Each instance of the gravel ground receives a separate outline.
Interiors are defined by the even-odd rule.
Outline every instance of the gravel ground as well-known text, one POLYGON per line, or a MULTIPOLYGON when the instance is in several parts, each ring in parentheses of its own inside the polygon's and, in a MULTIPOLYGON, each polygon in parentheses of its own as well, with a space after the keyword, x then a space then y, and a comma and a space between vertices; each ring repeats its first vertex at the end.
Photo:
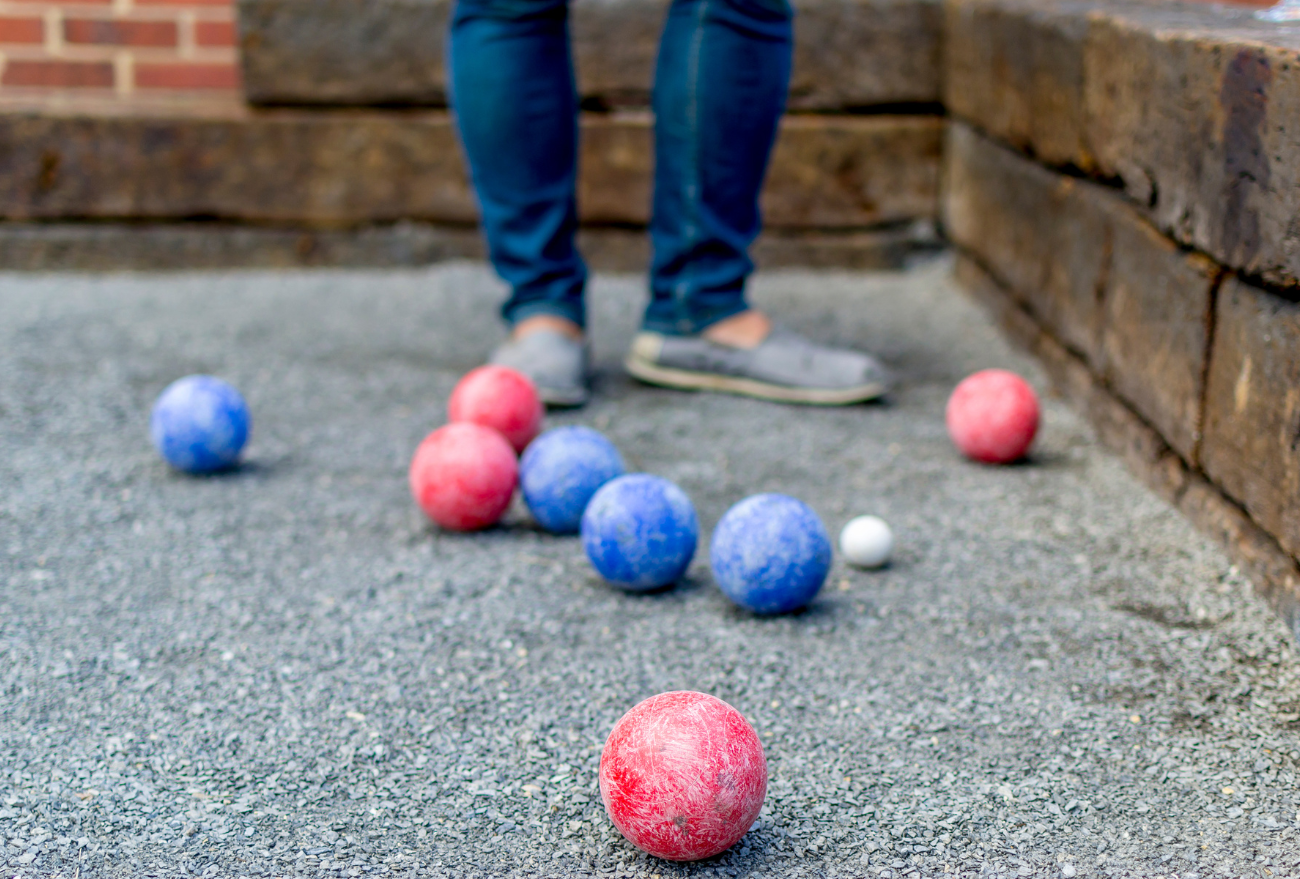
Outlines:
POLYGON ((998 469, 961 462, 946 440, 941 415, 948 390, 967 371, 996 364, 1042 379, 952 287, 942 260, 902 274, 770 273, 756 282, 756 298, 802 331, 876 349, 906 377, 892 404, 820 411, 642 388, 621 377, 616 361, 637 320, 642 279, 598 277, 593 290, 600 371, 595 404, 549 423, 587 423, 609 433, 633 466, 674 479, 695 499, 706 534, 730 504, 755 491, 786 491, 814 505, 834 532, 853 514, 878 513, 893 522, 901 545, 893 566, 876 573, 836 566, 823 596, 802 615, 758 620, 729 606, 698 559, 686 584, 660 595, 622 595, 594 579, 575 539, 547 537, 516 507, 503 527, 472 536, 442 535, 421 520, 404 483, 409 454, 441 417, 450 387, 494 342, 497 284, 481 266, 460 263, 422 271, 0 277, 0 860, 5 876, 975 876, 1298 876, 1300 681, 1289 636, 1222 554, 1097 447, 1067 407, 1048 401, 1045 431, 1030 464, 998 469), (604 816, 595 783, 599 751, 614 721, 639 699, 675 688, 707 690, 751 717, 767 749, 771 787, 761 820, 735 850, 698 865, 650 860, 621 839, 604 816), (244 389, 257 419, 246 466, 220 478, 189 478, 167 471, 146 443, 148 405, 169 380, 197 370, 222 374, 244 389))

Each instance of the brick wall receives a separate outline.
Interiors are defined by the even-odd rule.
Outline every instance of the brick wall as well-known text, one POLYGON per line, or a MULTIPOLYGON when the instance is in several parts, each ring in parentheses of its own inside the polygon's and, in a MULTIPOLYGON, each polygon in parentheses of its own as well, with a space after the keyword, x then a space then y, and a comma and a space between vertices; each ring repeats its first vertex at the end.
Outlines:
POLYGON ((183 92, 227 92, 240 88, 233 4, 231 0, 0 0, 0 94, 74 92, 124 97, 183 92))

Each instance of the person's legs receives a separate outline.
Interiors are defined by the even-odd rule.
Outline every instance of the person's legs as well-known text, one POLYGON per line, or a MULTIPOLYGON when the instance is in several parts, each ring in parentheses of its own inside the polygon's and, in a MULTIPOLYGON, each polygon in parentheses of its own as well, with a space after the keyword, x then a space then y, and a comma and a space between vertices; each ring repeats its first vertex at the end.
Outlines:
POLYGON ((514 327, 523 322, 585 325, 583 294, 587 271, 573 241, 576 224, 577 101, 568 39, 567 0, 457 0, 449 35, 449 68, 453 109, 478 199, 492 265, 511 288, 511 296, 502 309, 503 318, 514 327))
POLYGON ((773 326, 765 314, 747 306, 743 287, 753 267, 747 251, 760 230, 759 195, 787 95, 792 57, 792 12, 788 0, 673 0, 661 47, 655 89, 657 162, 652 237, 651 298, 641 332, 635 337, 625 365, 631 374, 649 383, 687 389, 714 389, 790 402, 841 404, 876 398, 886 392, 890 382, 887 372, 869 355, 819 345, 773 326))
POLYGON ((758 198, 788 91, 792 52, 792 11, 788 0, 674 0, 666 25, 657 66, 654 100, 656 119, 656 169, 652 235, 651 298, 644 321, 645 329, 669 335, 690 335, 746 311, 744 284, 753 267, 747 251, 760 229, 758 198))

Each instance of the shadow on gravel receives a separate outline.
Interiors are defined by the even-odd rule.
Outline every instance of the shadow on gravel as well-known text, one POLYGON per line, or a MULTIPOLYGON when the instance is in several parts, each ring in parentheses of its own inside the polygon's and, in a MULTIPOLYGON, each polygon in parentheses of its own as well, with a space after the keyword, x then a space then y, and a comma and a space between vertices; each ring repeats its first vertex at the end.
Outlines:
POLYGON ((1200 630, 1213 628, 1223 621, 1224 617, 1194 617, 1183 608, 1135 602, 1122 602, 1114 605, 1114 609, 1148 620, 1172 629, 1200 630))
POLYGON ((706 579, 689 574, 678 582, 653 589, 641 591, 622 590, 606 581, 597 574, 592 573, 583 578, 582 582, 593 590, 612 591, 632 599, 655 600, 664 600, 695 593, 706 587, 709 583, 706 579))
POLYGON ((764 615, 756 613, 728 602, 725 618, 731 622, 749 621, 762 623, 783 624, 794 619, 806 625, 811 625, 837 621, 849 608, 835 596, 821 595, 808 606, 788 613, 764 615))
POLYGON ((1035 449, 1020 459, 1006 464, 985 464, 970 462, 976 466, 994 471, 1007 470, 1032 470, 1063 468, 1071 466, 1071 456, 1059 451, 1035 449))
POLYGON ((239 462, 229 467, 206 473, 191 474, 168 468, 168 473, 173 481, 182 483, 195 482, 210 482, 235 481, 248 479, 259 480, 266 480, 286 469, 287 458, 276 461, 248 460, 239 462))

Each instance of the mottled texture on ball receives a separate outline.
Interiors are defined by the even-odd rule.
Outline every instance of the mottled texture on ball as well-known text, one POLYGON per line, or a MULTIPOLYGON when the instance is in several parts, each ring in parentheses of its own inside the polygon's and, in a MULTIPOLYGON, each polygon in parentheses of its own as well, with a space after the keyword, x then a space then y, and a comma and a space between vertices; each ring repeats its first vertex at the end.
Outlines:
POLYGON ((496 430, 473 423, 454 423, 435 430, 424 439, 415 453, 409 471, 410 488, 416 501, 428 517, 443 528, 460 531, 476 530, 495 524, 508 508, 517 480, 517 459, 511 445, 496 430))
POLYGON ((539 434, 544 416, 544 407, 534 383, 524 374, 504 366, 488 365, 473 370, 465 375, 454 389, 448 404, 449 420, 453 422, 471 422, 492 428, 504 436, 516 452, 520 452, 539 434))
POLYGON ((764 754, 757 734, 741 714, 717 698, 697 692, 682 691, 660 694, 638 704, 617 722, 602 751, 599 773, 600 794, 612 822, 629 841, 653 856, 676 861, 693 861, 720 854, 740 840, 758 818, 766 794, 767 774, 764 754))
POLYGON ((710 560, 715 579, 722 590, 732 601, 758 614, 778 614, 796 610, 811 602, 823 585, 832 561, 832 548, 826 529, 814 511, 797 499, 779 494, 761 494, 742 500, 726 513, 715 529, 710 548, 710 560))
POLYGON ((528 446, 520 460, 520 486, 526 505, 544 530, 560 534, 579 532, 583 514, 589 502, 599 488, 625 472, 624 462, 616 447, 599 432, 584 426, 566 426, 544 432, 528 446))
POLYGON ((971 459, 985 463, 1003 464, 1018 460, 1028 452, 1038 429, 1040 411, 1037 396, 1027 382, 1014 373, 998 369, 989 369, 974 374, 963 380, 954 391, 947 405, 946 422, 951 439, 961 452, 971 459))
POLYGON ((888 563, 892 555, 894 544, 894 538, 892 530, 886 522, 878 517, 869 515, 856 517, 846 524, 840 535, 840 551, 848 562, 859 567, 868 568, 878 568, 888 563))
POLYGON ((667 480, 647 474, 631 474, 609 481, 597 491, 586 508, 581 521, 581 534, 585 552, 600 575, 616 586, 631 591, 648 591, 677 582, 685 573, 694 555, 698 539, 698 521, 693 505, 682 490, 667 480))
POLYGON ((172 466, 188 473, 206 473, 225 469, 235 464, 248 438, 251 427, 251 415, 243 398, 233 386, 222 380, 208 375, 190 375, 169 385, 156 400, 151 413, 150 426, 151 439, 158 452, 172 466))

